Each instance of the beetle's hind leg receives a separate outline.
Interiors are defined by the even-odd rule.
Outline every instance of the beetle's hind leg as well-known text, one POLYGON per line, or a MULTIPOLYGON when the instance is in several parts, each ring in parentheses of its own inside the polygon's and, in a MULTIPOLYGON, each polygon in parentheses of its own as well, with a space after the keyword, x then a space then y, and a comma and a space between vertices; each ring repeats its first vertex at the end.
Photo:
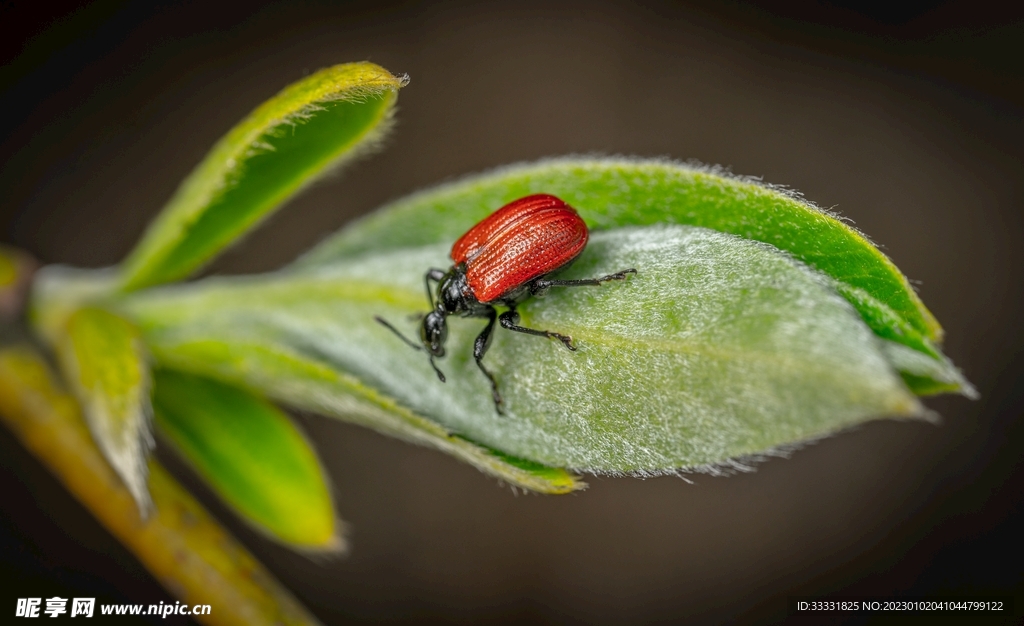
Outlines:
POLYGON ((495 308, 490 308, 488 312, 488 323, 475 340, 474 345, 473 355, 478 367, 489 380, 492 390, 492 395, 496 410, 500 415, 504 415, 503 403, 503 399, 499 392, 497 382, 493 374, 486 369, 482 362, 483 358, 491 344, 497 314, 495 308))
POLYGON ((531 287, 534 294, 545 290, 553 286, 598 286, 605 282, 616 280, 624 280, 630 274, 637 274, 637 269, 630 268, 622 271, 597 278, 589 279, 565 280, 548 280, 544 279, 536 280, 531 287))
POLYGON ((499 322, 503 328, 513 331, 536 336, 541 336, 560 340, 569 350, 575 351, 576 347, 572 342, 572 337, 552 331, 547 331, 527 328, 518 325, 520 317, 516 309, 513 307, 499 316, 499 322))

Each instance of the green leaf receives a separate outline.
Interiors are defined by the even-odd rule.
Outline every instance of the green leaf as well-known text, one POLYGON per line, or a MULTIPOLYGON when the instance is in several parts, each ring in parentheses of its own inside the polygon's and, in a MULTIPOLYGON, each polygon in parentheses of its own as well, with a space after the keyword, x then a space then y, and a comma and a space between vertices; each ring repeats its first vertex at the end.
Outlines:
POLYGON ((39 269, 34 275, 31 288, 28 316, 34 331, 50 345, 54 345, 63 333, 70 316, 86 305, 98 306, 115 290, 116 278, 113 268, 85 269, 59 265, 48 265, 39 269))
POLYGON ((763 184, 758 180, 733 176, 719 169, 682 164, 670 161, 617 158, 600 159, 571 157, 510 166, 411 195, 389 205, 329 238, 297 262, 296 267, 310 267, 363 254, 435 243, 452 243, 468 228, 505 203, 528 194, 542 192, 557 195, 575 207, 593 229, 672 223, 700 226, 768 243, 840 282, 840 292, 853 304, 876 334, 941 359, 934 342, 941 340, 942 329, 895 265, 855 229, 792 192, 763 184))
POLYGON ((0 244, 0 322, 9 322, 17 318, 23 312, 27 293, 31 284, 32 278, 38 266, 35 260, 28 254, 21 250, 0 244))
POLYGON ((226 335, 211 327, 215 335, 168 332, 153 328, 154 347, 160 360, 172 366, 247 386, 297 408, 316 412, 368 427, 403 440, 438 449, 514 486, 541 493, 564 494, 586 486, 564 470, 545 466, 513 457, 467 440, 452 433, 438 424, 416 414, 342 371, 313 350, 274 341, 258 333, 252 336, 244 332, 226 335))
POLYGON ((142 513, 147 514, 151 506, 147 483, 147 457, 153 446, 151 422, 150 378, 146 351, 136 327, 125 319, 99 308, 84 307, 68 316, 63 332, 57 339, 56 349, 62 371, 72 390, 81 404, 92 435, 101 451, 128 488, 142 513))
POLYGON ((0 421, 119 542, 129 549, 150 574, 186 606, 205 604, 222 608, 200 623, 289 626, 316 625, 320 623, 155 459, 149 459, 149 487, 154 503, 152 516, 144 520, 139 514, 132 496, 102 458, 83 420, 78 402, 67 394, 52 374, 43 356, 31 346, 17 342, 0 348, 0 421))
POLYGON ((375 413, 352 409, 366 425, 397 433, 394 423, 419 419, 401 407, 412 407, 460 437, 534 463, 600 473, 655 473, 711 465, 822 436, 878 416, 919 416, 925 412, 887 361, 880 341, 825 278, 768 245, 702 228, 667 225, 595 233, 580 259, 562 276, 577 279, 635 267, 640 273, 627 281, 594 288, 561 289, 523 303, 523 325, 570 334, 580 350, 568 352, 559 343, 498 330, 486 361, 500 383, 509 415, 496 415, 487 384, 471 357, 472 338, 482 329, 482 320, 450 319, 449 356, 441 362, 449 383, 439 383, 422 352, 413 351, 372 319, 379 314, 415 333, 409 314, 423 308, 422 271, 444 263, 449 243, 364 256, 303 273, 285 272, 263 277, 209 279, 189 286, 136 294, 124 303, 126 312, 136 319, 158 358, 179 367, 242 380, 283 401, 309 407, 313 404, 374 403, 375 413), (333 393, 313 381, 337 379, 333 393))
POLYGON ((12 248, 5 246, 0 246, 0 288, 5 290, 16 284, 19 276, 19 259, 16 251, 12 248))
POLYGON ((971 399, 978 399, 980 395, 973 386, 946 357, 932 358, 899 343, 883 340, 882 344, 883 352, 889 361, 900 373, 908 387, 918 395, 932 395, 942 393, 958 392, 971 399))
POLYGON ((286 415, 268 402, 244 390, 210 379, 168 369, 154 371, 154 407, 157 428, 217 493, 245 519, 276 538, 295 547, 317 550, 337 550, 342 547, 329 488, 315 451, 286 415))
POLYGON ((296 193, 341 164, 376 146, 389 128, 398 90, 407 80, 365 61, 323 69, 293 84, 263 104, 226 134, 185 180, 126 261, 121 278, 122 289, 132 290, 186 278, 296 193))
POLYGON ((974 400, 979 397, 977 391, 948 358, 943 355, 934 345, 887 307, 873 298, 864 291, 836 281, 834 285, 838 292, 855 306, 868 324, 883 341, 884 353, 890 362, 900 373, 908 387, 918 395, 933 395, 943 393, 959 393, 974 400))

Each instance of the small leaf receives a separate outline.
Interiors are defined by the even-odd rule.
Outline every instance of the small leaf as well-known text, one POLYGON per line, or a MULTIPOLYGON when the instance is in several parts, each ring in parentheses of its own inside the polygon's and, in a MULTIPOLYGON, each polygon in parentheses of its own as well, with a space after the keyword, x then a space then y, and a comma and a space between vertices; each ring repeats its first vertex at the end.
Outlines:
POLYGON ((167 369, 158 369, 154 374, 154 409, 158 429, 218 494, 244 518, 284 542, 299 548, 336 551, 344 548, 337 534, 335 513, 326 479, 314 450, 285 414, 269 403, 244 390, 209 379, 167 369))
POLYGON ((153 329, 159 336, 154 345, 158 358, 168 365, 258 389, 269 396, 296 408, 309 410, 364 426, 403 440, 438 449, 514 486, 541 493, 561 494, 584 488, 584 484, 565 471, 517 458, 472 442, 451 433, 437 423, 419 416, 340 370, 313 350, 299 348, 264 337, 242 334, 224 335, 214 330, 214 335, 182 333, 180 342, 172 334, 165 334, 153 329))
POLYGON ((266 277, 209 279, 190 286, 135 295, 126 302, 126 312, 136 319, 158 358, 178 367, 200 371, 216 366, 219 376, 236 377, 283 401, 308 406, 321 392, 312 381, 332 374, 351 383, 343 392, 369 399, 368 387, 379 391, 376 412, 361 415, 367 424, 384 430, 411 406, 460 436, 515 457, 546 465, 602 473, 654 473, 713 464, 818 437, 878 416, 920 416, 924 410, 883 356, 880 341, 827 280, 770 246, 702 228, 670 225, 595 233, 580 259, 562 276, 576 279, 636 267, 640 273, 626 282, 591 288, 552 290, 547 297, 530 299, 521 308, 524 325, 573 335, 580 350, 572 353, 557 343, 498 330, 486 361, 499 380, 510 415, 496 415, 486 382, 471 357, 472 337, 481 330, 481 321, 450 319, 449 356, 442 363, 449 381, 441 385, 425 359, 372 320, 380 314, 399 325, 423 306, 422 271, 445 262, 447 244, 360 257, 305 273, 284 272, 266 277), (260 350, 317 364, 323 371, 312 375, 284 363, 277 372, 252 354, 260 350))
POLYGON ((883 352, 889 361, 900 373, 908 387, 918 395, 931 395, 943 393, 958 392, 971 399, 978 399, 980 395, 973 386, 953 364, 946 357, 932 358, 899 343, 883 340, 882 344, 883 352))
MULTIPOLYGON (((133 296, 125 304, 150 323, 150 342, 155 357, 167 366, 204 375, 247 387, 291 406, 348 421, 409 442, 441 450, 511 485, 539 493, 562 494, 585 488, 585 484, 566 471, 509 455, 454 434, 434 421, 420 416, 347 373, 312 345, 302 345, 274 340, 273 334, 239 325, 232 333, 221 333, 217 323, 209 324, 204 319, 207 305, 217 307, 223 292, 212 293, 195 289, 208 280, 185 287, 160 289, 133 296), (153 307, 162 308, 166 317, 150 318, 148 314, 157 312, 153 307), (195 313, 199 313, 198 330, 189 327, 195 313), (192 311, 190 301, 201 308, 192 311)), ((273 291, 251 284, 265 296, 274 297, 273 291)), ((319 282, 312 287, 317 290, 334 286, 319 282)), ((303 285, 295 285, 300 293, 302 298, 303 285)), ((380 297, 387 301, 387 293, 379 292, 380 297)))
POLYGON ((320 623, 155 460, 150 460, 149 488, 154 502, 154 513, 143 521, 132 496, 104 460, 90 436, 76 401, 60 387, 41 356, 26 345, 0 349, 0 419, 32 454, 38 458, 116 539, 123 543, 171 594, 189 606, 211 605, 211 612, 198 618, 204 624, 245 624, 249 626, 300 626, 320 623))
POLYGON ((38 265, 34 259, 24 251, 7 246, 0 245, 0 322, 10 322, 19 316, 23 311, 27 293, 35 271, 38 265))
POLYGON ((147 458, 153 446, 151 427, 150 382, 146 351, 137 329, 125 319, 99 308, 85 307, 75 312, 68 318, 63 335, 57 339, 57 352, 63 373, 81 404, 89 427, 99 448, 132 494, 143 514, 147 514, 152 505, 146 485, 147 473, 147 458))
POLYGON ((366 253, 437 243, 451 244, 472 225, 507 202, 532 193, 552 193, 575 207, 593 229, 672 223, 700 226, 771 244, 838 281, 844 294, 877 334, 941 359, 934 342, 941 340, 942 329, 894 264, 855 229, 791 192, 748 178, 736 177, 718 169, 660 160, 616 158, 599 159, 571 157, 510 166, 420 192, 396 201, 329 238, 298 261, 296 267, 310 267, 366 253))
POLYGON ((388 129, 398 90, 408 79, 395 76, 372 63, 353 63, 324 69, 294 83, 253 111, 218 142, 183 183, 124 264, 121 280, 123 290, 131 290, 185 278, 294 195, 336 166, 376 146, 388 129))
POLYGON ((116 277, 113 268, 87 269, 61 265, 46 265, 38 270, 33 277, 30 295, 29 319, 34 331, 51 346, 57 342, 64 332, 69 317, 84 306, 96 304, 103 301, 109 294, 115 293, 116 277))

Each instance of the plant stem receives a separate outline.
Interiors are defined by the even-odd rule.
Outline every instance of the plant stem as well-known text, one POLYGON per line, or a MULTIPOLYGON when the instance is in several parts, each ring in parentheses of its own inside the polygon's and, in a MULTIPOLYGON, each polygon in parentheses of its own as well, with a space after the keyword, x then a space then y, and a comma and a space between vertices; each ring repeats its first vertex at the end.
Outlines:
POLYGON ((189 605, 210 604, 210 614, 194 616, 205 624, 285 625, 316 624, 317 620, 158 463, 151 459, 149 486, 156 512, 143 522, 131 496, 95 446, 75 400, 58 385, 40 354, 26 345, 0 349, 0 418, 20 440, 117 539, 132 551, 140 561, 168 591, 189 605))

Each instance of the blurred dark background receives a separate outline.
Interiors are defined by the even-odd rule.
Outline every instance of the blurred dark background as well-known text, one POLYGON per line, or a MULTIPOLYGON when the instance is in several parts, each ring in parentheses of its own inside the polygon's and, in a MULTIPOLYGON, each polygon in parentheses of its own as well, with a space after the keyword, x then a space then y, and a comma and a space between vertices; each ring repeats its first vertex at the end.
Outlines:
MULTIPOLYGON (((366 59, 411 76, 388 149, 303 195, 211 269, 223 273, 265 271, 279 266, 355 216, 420 187, 508 162, 569 153, 629 154, 698 159, 789 186, 854 220, 910 276, 947 331, 946 351, 982 392, 979 402, 943 396, 927 403, 944 417, 941 425, 880 421, 761 465, 756 473, 724 478, 590 479, 590 490, 568 497, 518 496, 450 458, 323 418, 300 416, 331 474, 353 546, 349 556, 327 561, 298 556, 255 535, 202 490, 203 499, 324 622, 450 623, 534 621, 552 623, 767 623, 785 619, 787 595, 1014 595, 1018 617, 1024 607, 1022 429, 1022 204, 1024 200, 1024 11, 959 0, 866 9, 853 2, 677 3, 277 3, 269 4, 0 2, 0 223, 2 238, 48 261, 99 267, 120 260, 181 179, 232 123, 284 85, 324 65, 366 59)), ((11 437, 0 429, 0 568, 5 578, 0 613, 25 596, 96 596, 99 602, 157 603, 170 597, 11 437)))

